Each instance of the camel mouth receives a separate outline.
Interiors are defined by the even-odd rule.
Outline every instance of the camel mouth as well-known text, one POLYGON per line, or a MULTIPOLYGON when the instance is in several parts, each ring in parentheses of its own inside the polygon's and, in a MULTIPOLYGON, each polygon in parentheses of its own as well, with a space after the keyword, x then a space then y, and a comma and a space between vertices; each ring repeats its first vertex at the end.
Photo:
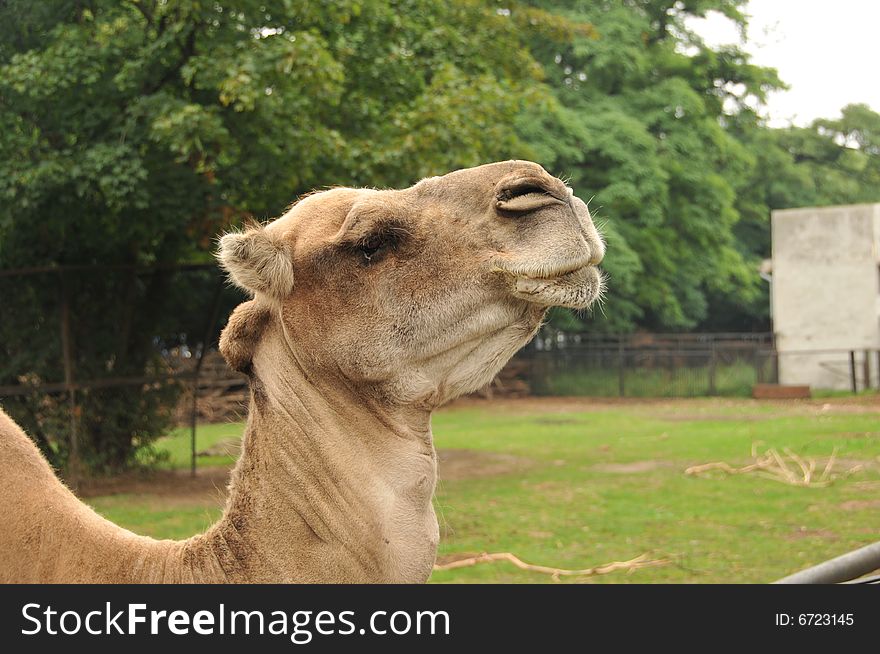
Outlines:
POLYGON ((518 263, 503 256, 498 256, 492 260, 493 271, 504 273, 515 278, 528 279, 547 282, 562 278, 575 272, 594 266, 595 262, 591 261, 588 257, 578 256, 577 258, 553 262, 543 262, 538 265, 527 263, 518 263))
POLYGON ((589 263, 577 268, 548 276, 535 276, 515 275, 511 276, 511 291, 514 296, 526 301, 548 307, 557 306, 578 309, 588 309, 604 292, 604 278, 598 267, 589 263))
POLYGON ((528 213, 543 208, 555 205, 568 205, 567 193, 551 184, 548 180, 534 176, 527 176, 508 180, 504 180, 496 186, 495 201, 495 207, 499 212, 514 214, 528 213))

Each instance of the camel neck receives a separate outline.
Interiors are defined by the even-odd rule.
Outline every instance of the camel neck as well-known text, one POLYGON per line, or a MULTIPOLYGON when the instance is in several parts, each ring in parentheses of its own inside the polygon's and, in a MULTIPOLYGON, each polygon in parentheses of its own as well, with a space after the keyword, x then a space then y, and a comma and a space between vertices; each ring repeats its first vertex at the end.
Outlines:
POLYGON ((431 502, 436 478, 436 459, 431 436, 429 412, 389 407, 345 384, 314 383, 280 331, 268 331, 255 355, 251 377, 251 403, 241 457, 234 471, 225 515, 206 535, 227 577, 264 582, 311 582, 336 577, 341 581, 424 581, 430 573, 437 544, 437 525, 431 502))

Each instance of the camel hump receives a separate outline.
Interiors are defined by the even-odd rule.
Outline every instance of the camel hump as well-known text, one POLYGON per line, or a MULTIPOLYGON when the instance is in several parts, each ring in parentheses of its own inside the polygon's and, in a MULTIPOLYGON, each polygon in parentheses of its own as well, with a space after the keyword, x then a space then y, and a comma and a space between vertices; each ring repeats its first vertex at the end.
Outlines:
POLYGON ((52 470, 45 458, 34 443, 25 433, 4 411, 0 408, 0 465, 4 471, 5 478, 17 470, 27 470, 27 474, 32 475, 37 469, 54 477, 52 470))

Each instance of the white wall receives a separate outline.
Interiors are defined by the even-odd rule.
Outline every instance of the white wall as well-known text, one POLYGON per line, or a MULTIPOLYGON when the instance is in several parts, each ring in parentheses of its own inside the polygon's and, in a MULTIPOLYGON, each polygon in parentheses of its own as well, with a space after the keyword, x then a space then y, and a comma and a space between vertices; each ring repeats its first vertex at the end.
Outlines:
MULTIPOLYGON (((808 384, 815 388, 850 388, 849 354, 828 350, 857 350, 859 383, 861 389, 863 349, 880 349, 880 209, 879 204, 781 210, 772 212, 772 294, 774 330, 779 354, 780 384, 808 384)), ((872 375, 876 384, 876 354, 871 357, 872 375)))

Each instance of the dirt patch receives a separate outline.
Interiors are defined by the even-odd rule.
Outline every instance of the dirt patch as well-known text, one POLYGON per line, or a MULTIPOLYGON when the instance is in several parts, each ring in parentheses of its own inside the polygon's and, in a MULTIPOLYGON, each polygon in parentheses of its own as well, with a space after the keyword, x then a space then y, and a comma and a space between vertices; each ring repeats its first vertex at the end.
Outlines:
POLYGON ((537 424, 557 425, 578 424, 582 424, 587 421, 571 418, 562 418, 548 417, 546 418, 538 418, 532 421, 537 424))
MULTIPOLYGON (((195 477, 191 476, 189 470, 161 470, 85 480, 76 488, 76 493, 83 498, 121 494, 150 495, 160 497, 169 501, 221 501, 225 498, 231 468, 220 466, 198 466, 195 477)), ((456 480, 501 475, 525 470, 534 464, 533 460, 508 454, 461 449, 443 449, 438 451, 439 478, 443 480, 456 480)), ((229 444, 223 445, 224 440, 204 452, 214 455, 229 454, 229 444)))
POLYGON ((602 463, 593 465, 589 468, 591 471, 621 474, 631 474, 647 472, 662 468, 667 468, 671 466, 670 462, 653 460, 647 460, 625 463, 602 463))
POLYGON ((522 471, 533 465, 533 460, 509 454, 462 449, 440 449, 438 453, 438 476, 440 480, 448 481, 502 475, 522 471))
POLYGON ((91 479, 82 482, 76 491, 79 496, 86 498, 109 495, 124 494, 151 495, 171 499, 177 498, 191 500, 214 500, 225 497, 230 469, 226 467, 199 467, 195 477, 190 476, 189 470, 161 470, 148 473, 130 474, 107 478, 91 479))
MULTIPOLYGON (((842 473, 847 472, 855 468, 860 472, 867 471, 873 471, 880 466, 880 460, 849 458, 844 457, 836 459, 833 467, 834 471, 842 473)), ((817 467, 820 466, 824 467, 827 463, 828 457, 817 458, 817 467)))
POLYGON ((483 399, 472 396, 458 399, 448 405, 449 409, 483 408, 502 411, 507 414, 526 415, 537 413, 569 413, 611 411, 621 406, 633 409, 643 409, 645 414, 656 418, 673 420, 752 421, 792 415, 855 414, 880 413, 880 393, 853 397, 788 400, 757 400, 750 398, 661 398, 597 397, 534 397, 483 399), (753 415, 743 415, 742 409, 761 409, 753 415))
POLYGON ((833 532, 827 529, 811 529, 804 526, 795 529, 784 538, 789 541, 795 541, 810 538, 820 538, 824 540, 837 540, 837 535, 833 532))
POLYGON ((839 506, 842 510, 849 511, 880 508, 880 499, 873 499, 869 500, 852 500, 841 503, 839 506))
POLYGON ((507 414, 526 415, 537 413, 569 413, 599 411, 607 411, 619 406, 656 405, 668 403, 669 399, 641 398, 591 397, 534 397, 485 399, 472 396, 457 399, 444 407, 444 409, 454 409, 483 408, 495 411, 500 410, 507 414))
POLYGON ((677 412, 673 414, 656 415, 657 419, 669 422, 682 422, 701 421, 724 422, 754 422, 761 421, 778 416, 778 414, 745 415, 717 414, 683 413, 677 412))
POLYGON ((873 492, 875 491, 880 492, 880 480, 870 480, 868 481, 860 481, 851 483, 851 487, 858 490, 873 492))

